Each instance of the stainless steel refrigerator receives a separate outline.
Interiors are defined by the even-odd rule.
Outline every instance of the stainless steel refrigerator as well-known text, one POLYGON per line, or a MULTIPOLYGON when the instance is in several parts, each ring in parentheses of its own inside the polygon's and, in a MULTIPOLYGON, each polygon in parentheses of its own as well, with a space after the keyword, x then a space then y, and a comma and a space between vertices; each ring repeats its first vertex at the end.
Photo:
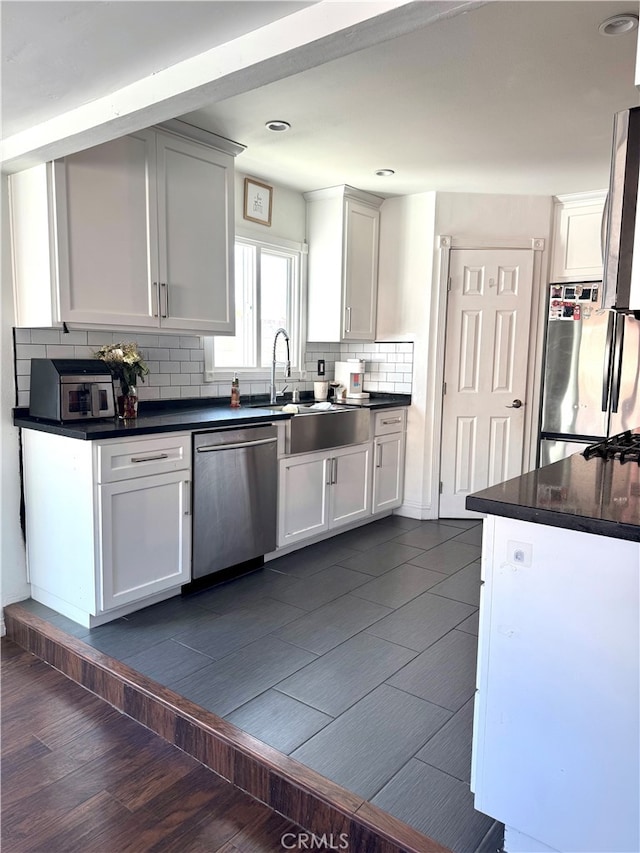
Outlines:
POLYGON ((544 465, 577 452, 597 440, 640 426, 640 319, 600 308, 601 282, 557 283, 549 286, 544 362, 539 464, 544 465))

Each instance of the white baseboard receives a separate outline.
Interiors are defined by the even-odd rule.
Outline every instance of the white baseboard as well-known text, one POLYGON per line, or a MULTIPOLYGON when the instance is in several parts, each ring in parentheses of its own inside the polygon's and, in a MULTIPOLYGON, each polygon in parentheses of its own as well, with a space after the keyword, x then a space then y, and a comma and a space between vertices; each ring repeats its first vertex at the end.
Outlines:
POLYGON ((433 520, 437 518, 437 511, 430 505, 422 505, 411 502, 404 502, 400 507, 394 510, 394 514, 418 520, 433 520))

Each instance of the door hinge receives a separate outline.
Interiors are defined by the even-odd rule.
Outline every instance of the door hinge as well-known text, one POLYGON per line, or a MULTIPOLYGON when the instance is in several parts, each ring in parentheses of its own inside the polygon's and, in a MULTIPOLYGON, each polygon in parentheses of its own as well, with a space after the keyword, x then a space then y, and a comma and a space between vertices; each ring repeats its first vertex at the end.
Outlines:
POLYGON ((442 390, 443 392, 443 396, 446 395, 447 391, 447 383, 445 382, 443 382, 443 386, 442 390))
POLYGON ((448 278, 447 287, 447 291, 451 291, 452 287, 452 278, 450 277, 448 278))
POLYGON ((439 493, 442 494, 443 492, 443 483, 441 480, 439 483, 439 493))

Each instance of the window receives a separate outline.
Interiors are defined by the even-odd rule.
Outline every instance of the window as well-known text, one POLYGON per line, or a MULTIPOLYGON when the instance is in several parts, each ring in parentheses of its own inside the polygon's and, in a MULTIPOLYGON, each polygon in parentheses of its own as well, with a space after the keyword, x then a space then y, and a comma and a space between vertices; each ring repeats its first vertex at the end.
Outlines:
MULTIPOLYGON (((301 251, 239 238, 235 244, 235 270, 236 334, 232 336, 216 336, 212 338, 213 345, 205 348, 209 355, 206 366, 207 378, 235 370, 251 373, 265 373, 271 366, 274 335, 278 328, 285 327, 291 340, 290 354, 292 369, 300 369, 300 269, 301 251)), ((280 348, 283 343, 279 340, 277 360, 284 360, 284 353, 280 348)))

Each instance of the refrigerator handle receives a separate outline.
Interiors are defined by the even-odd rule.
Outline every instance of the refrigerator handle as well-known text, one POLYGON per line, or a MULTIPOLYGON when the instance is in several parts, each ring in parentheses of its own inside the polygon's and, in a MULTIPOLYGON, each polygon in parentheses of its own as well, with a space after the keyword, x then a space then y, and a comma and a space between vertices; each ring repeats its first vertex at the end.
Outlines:
POLYGON ((625 319, 624 315, 619 315, 617 318, 615 342, 613 358, 613 375, 611 391, 611 411, 617 414, 620 394, 622 364, 622 358, 624 339, 625 319))
POLYGON ((611 373, 611 356, 615 319, 615 312, 609 310, 605 347, 604 354, 602 386, 602 390, 601 411, 606 412, 608 408, 611 373))

